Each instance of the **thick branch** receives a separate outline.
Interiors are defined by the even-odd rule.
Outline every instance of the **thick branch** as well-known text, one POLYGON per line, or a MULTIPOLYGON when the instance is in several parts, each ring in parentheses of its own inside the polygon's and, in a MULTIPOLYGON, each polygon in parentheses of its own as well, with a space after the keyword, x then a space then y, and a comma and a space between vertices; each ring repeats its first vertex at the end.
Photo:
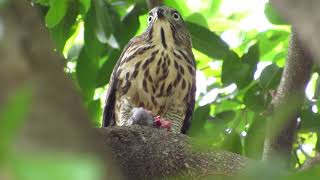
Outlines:
POLYGON ((273 98, 271 105, 274 111, 273 117, 268 123, 268 136, 265 142, 264 155, 264 159, 270 160, 281 155, 288 163, 291 155, 293 141, 297 127, 297 116, 304 99, 304 91, 310 76, 312 64, 310 54, 302 45, 295 32, 293 32, 291 38, 290 46, 288 54, 288 57, 280 83, 276 94, 273 98))
POLYGON ((193 149, 191 143, 191 139, 184 135, 171 133, 163 129, 156 129, 151 127, 134 125, 129 127, 110 127, 102 129, 98 129, 103 137, 105 146, 107 148, 111 148, 112 152, 112 156, 118 163, 121 168, 121 171, 128 177, 136 179, 149 179, 159 177, 181 176, 188 177, 223 176, 234 176, 248 163, 248 159, 234 153, 218 151, 219 152, 202 152, 198 149, 193 149))

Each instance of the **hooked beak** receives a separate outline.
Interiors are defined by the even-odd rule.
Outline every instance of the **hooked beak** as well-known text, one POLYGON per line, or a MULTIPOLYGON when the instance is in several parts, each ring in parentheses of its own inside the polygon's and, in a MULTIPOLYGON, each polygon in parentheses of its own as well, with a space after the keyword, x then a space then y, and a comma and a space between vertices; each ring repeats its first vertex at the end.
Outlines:
POLYGON ((163 8, 159 7, 157 10, 156 15, 157 13, 157 18, 160 19, 164 18, 164 12, 163 8))

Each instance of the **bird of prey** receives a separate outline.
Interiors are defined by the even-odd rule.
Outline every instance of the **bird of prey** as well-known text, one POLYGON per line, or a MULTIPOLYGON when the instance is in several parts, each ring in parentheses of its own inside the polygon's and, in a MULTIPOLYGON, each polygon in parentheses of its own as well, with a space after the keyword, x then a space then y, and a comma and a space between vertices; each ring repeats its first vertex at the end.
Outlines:
POLYGON ((196 81, 195 74, 196 73, 194 56, 192 52, 192 46, 191 39, 184 22, 179 12, 172 8, 164 6, 154 7, 149 13, 148 20, 148 26, 144 33, 131 39, 124 49, 113 70, 109 83, 103 117, 102 127, 115 125, 122 126, 131 125, 133 121, 130 121, 134 108, 143 108, 160 118, 171 122, 170 131, 177 133, 186 133, 190 127, 192 114, 194 108, 195 102, 196 81))

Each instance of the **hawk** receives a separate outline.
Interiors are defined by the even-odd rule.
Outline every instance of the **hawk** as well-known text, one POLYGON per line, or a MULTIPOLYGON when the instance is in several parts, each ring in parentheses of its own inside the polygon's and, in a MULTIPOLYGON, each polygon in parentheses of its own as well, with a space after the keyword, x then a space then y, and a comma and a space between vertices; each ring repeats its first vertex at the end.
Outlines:
POLYGON ((122 126, 131 125, 130 117, 132 116, 134 108, 143 108, 160 118, 171 122, 170 131, 178 133, 186 133, 190 127, 192 114, 194 108, 195 102, 196 81, 195 74, 196 70, 194 56, 192 52, 192 46, 191 39, 184 22, 179 12, 174 9, 163 6, 153 8, 149 13, 148 20, 148 26, 144 33, 131 39, 121 54, 113 71, 109 82, 109 86, 106 97, 106 104, 104 110, 102 127, 114 125, 122 126))

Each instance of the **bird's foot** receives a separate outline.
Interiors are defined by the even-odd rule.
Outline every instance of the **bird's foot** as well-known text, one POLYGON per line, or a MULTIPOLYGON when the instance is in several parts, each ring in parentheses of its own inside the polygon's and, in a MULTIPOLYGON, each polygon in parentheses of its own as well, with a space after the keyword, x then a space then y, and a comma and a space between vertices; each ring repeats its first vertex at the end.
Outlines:
POLYGON ((154 122, 155 126, 160 127, 158 128, 163 128, 169 130, 171 129, 172 124, 170 120, 162 118, 159 116, 154 116, 154 122))

